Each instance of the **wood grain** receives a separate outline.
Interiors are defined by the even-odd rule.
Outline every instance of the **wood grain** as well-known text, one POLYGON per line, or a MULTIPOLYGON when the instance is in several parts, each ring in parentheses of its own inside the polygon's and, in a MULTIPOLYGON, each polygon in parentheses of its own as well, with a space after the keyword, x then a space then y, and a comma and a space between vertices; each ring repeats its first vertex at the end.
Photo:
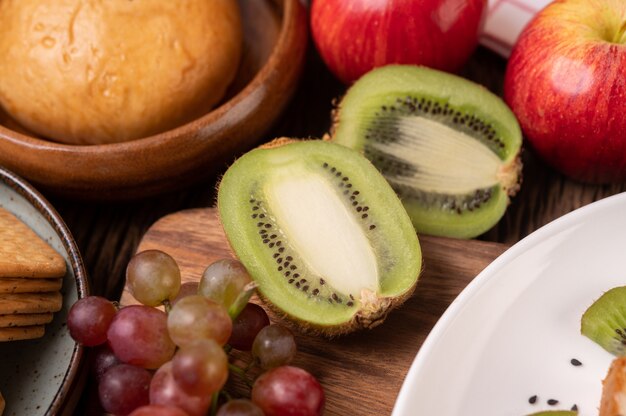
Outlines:
MULTIPOLYGON (((327 396, 326 415, 382 415, 390 413, 409 366, 431 328, 453 299, 479 272, 505 249, 506 245, 477 241, 466 241, 422 236, 420 239, 424 257, 424 268, 414 296, 399 309, 392 312, 384 324, 372 330, 330 340, 297 334, 298 353, 295 363, 313 373, 323 385, 327 396)), ((183 281, 197 281, 208 264, 220 258, 232 256, 214 209, 207 208, 181 211, 167 216, 156 222, 144 236, 137 250, 160 249, 172 255, 180 265, 183 281)), ((235 395, 248 396, 249 390, 242 381, 234 378, 228 387, 235 395)), ((121 299, 122 304, 136 303, 129 292, 125 289, 121 299)), ((242 353, 235 356, 244 362, 251 360, 247 354, 242 353)))

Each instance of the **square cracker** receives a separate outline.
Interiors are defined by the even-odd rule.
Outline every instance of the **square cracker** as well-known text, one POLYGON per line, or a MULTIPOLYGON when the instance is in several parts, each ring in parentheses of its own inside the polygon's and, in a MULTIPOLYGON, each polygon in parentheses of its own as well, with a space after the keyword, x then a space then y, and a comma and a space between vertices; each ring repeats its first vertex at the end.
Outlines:
POLYGON ((6 278, 0 277, 0 294, 5 293, 35 293, 59 291, 62 286, 62 279, 58 278, 53 279, 49 278, 31 279, 33 278, 6 278))
POLYGON ((66 270, 66 263, 62 256, 25 224, 5 209, 0 208, 0 277, 24 277, 28 278, 47 277, 64 277, 66 270))
POLYGON ((33 339, 42 337, 44 334, 44 325, 39 325, 37 326, 18 327, 4 328, 0 328, 0 342, 33 339))
POLYGON ((43 313, 56 312, 61 309, 63 301, 62 295, 58 292, 52 292, 48 293, 30 293, 8 294, 0 294, 0 314, 20 314, 43 313))
POLYGON ((20 327, 38 325, 44 325, 51 322, 53 318, 53 313, 41 313, 39 314, 10 314, 0 315, 0 328, 13 327, 20 327))

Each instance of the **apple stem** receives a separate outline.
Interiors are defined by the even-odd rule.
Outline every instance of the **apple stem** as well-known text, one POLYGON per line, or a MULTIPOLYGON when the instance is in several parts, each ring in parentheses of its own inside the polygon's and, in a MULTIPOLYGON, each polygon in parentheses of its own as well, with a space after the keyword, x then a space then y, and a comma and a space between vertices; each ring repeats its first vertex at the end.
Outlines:
POLYGON ((614 39, 614 43, 622 44, 626 43, 626 21, 624 21, 621 26, 617 32, 615 37, 614 39))

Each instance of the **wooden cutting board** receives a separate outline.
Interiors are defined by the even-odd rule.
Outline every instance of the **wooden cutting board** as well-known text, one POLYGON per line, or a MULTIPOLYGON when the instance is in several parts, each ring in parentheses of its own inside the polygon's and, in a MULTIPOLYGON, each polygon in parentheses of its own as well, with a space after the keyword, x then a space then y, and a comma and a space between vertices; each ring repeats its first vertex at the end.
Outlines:
MULTIPOLYGON (((424 266, 415 294, 403 306, 392 312, 382 326, 331 340, 297 334, 298 353, 293 364, 302 367, 316 376, 324 388, 326 395, 326 415, 345 415, 352 414, 377 416, 390 414, 406 374, 417 352, 435 323, 451 302, 479 272, 506 249, 506 245, 472 240, 468 241, 422 236, 420 240, 423 252, 424 266)), ((179 264, 184 282, 199 280, 206 266, 217 259, 232 256, 214 208, 205 208, 182 211, 165 217, 156 222, 144 236, 137 250, 159 249, 172 255, 179 264)), ((235 395, 249 396, 249 389, 233 376, 226 387, 235 395)), ((136 303, 125 287, 121 300, 122 305, 136 303)), ((244 361, 249 360, 249 355, 242 354, 237 357, 244 361)))

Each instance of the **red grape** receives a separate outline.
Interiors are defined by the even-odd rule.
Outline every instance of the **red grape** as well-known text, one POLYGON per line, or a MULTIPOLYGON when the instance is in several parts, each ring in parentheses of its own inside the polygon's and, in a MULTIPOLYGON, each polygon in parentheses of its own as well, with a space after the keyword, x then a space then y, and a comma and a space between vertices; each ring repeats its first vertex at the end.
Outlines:
POLYGON ((270 325, 261 329, 254 340, 252 347, 252 354, 263 369, 267 369, 285 365, 292 361, 296 353, 296 343, 293 334, 286 328, 280 325, 270 325))
POLYGON ((113 366, 121 363, 119 359, 115 356, 113 352, 107 344, 105 344, 98 347, 95 351, 93 360, 92 365, 92 373, 95 379, 99 382, 101 378, 107 370, 113 366))
POLYGON ((270 324, 269 317, 263 308, 253 303, 248 303, 233 322, 232 332, 228 344, 234 348, 243 351, 247 351, 251 350, 253 342, 260 330, 270 324))
POLYGON ((218 391, 222 388, 228 377, 228 358, 221 346, 211 339, 197 341, 183 347, 177 352, 172 361, 172 374, 177 384, 188 394, 198 396, 210 395, 218 391))
POLYGON ((171 300, 175 298, 179 291, 181 283, 181 279, 179 267, 173 258, 164 252, 157 250, 148 250, 137 254, 132 258, 127 267, 126 276, 130 292, 138 301, 147 306, 159 306, 166 300, 171 300))
POLYGON ((190 416, 205 416, 211 404, 211 396, 194 396, 186 394, 175 381, 172 372, 172 363, 168 362, 161 367, 154 375, 150 387, 150 403, 177 407, 182 409, 187 412, 190 416))
POLYGON ((221 406, 216 416, 264 416, 263 411, 259 407, 249 400, 245 399, 236 399, 232 400, 221 406))
POLYGON ((268 371, 260 376, 255 382, 252 389, 252 401, 260 407, 266 416, 317 416, 323 414, 325 401, 324 392, 321 386, 314 376, 302 369, 290 366, 282 366, 268 371))
POLYGON ((137 409, 132 412, 129 416, 189 416, 186 412, 176 407, 157 405, 147 405, 137 409))
POLYGON ((108 331, 109 344, 115 354, 121 361, 150 369, 156 369, 171 358, 175 351, 175 345, 169 337, 167 327, 167 314, 157 309, 140 305, 133 305, 121 309, 116 315, 108 331))
POLYGON ((252 281, 246 269, 239 261, 232 259, 223 259, 215 262, 208 266, 204 272, 199 285, 198 293, 216 302, 220 303, 227 309, 231 306, 242 291, 245 285, 252 281))
POLYGON ((170 312, 167 323, 170 335, 173 341, 179 346, 184 346, 201 339, 213 339, 221 345, 224 345, 230 336, 232 329, 232 321, 227 312, 223 306, 199 295, 191 295, 182 299, 174 306, 170 312))
POLYGON ((68 314, 67 323, 72 338, 78 342, 86 346, 94 346, 102 344, 107 341, 107 331, 116 313, 116 308, 110 301, 102 297, 96 296, 89 296, 79 300, 73 304, 68 314))
POLYGON ((100 402, 103 408, 109 413, 121 416, 127 415, 137 408, 149 404, 149 388, 152 376, 148 371, 142 368, 126 364, 119 364, 108 369, 101 378, 98 389, 99 393, 100 402))
POLYGON ((186 282, 181 285, 178 295, 172 300, 171 305, 175 305, 179 300, 185 297, 192 295, 197 295, 198 291, 199 283, 197 282, 186 282))

